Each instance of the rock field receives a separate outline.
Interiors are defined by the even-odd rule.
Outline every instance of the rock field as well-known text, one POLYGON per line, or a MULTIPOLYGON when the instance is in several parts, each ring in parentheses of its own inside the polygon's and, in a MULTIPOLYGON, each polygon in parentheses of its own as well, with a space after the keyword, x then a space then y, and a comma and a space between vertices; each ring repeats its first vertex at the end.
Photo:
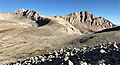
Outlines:
POLYGON ((52 53, 46 54, 42 56, 38 56, 32 57, 22 60, 18 60, 18 61, 7 64, 5 65, 120 65, 120 43, 115 42, 113 43, 110 42, 106 44, 102 44, 97 46, 91 47, 92 46, 85 47, 79 48, 81 49, 75 48, 68 48, 60 49, 59 51, 55 51, 52 53))

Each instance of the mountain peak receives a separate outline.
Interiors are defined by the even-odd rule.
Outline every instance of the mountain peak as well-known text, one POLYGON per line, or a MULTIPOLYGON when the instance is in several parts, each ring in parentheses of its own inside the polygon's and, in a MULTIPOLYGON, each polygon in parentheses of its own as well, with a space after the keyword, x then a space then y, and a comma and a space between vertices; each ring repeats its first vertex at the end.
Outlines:
POLYGON ((62 18, 67 21, 69 22, 78 29, 82 32, 85 33, 99 31, 103 29, 110 28, 114 27, 115 25, 108 20, 102 17, 98 17, 86 11, 82 11, 80 12, 74 12, 69 14, 65 16, 57 16, 61 18, 62 18))
POLYGON ((13 12, 16 13, 21 13, 27 10, 23 9, 19 9, 13 12))
POLYGON ((27 10, 23 9, 19 9, 14 12, 13 13, 21 15, 29 19, 34 20, 36 21, 39 16, 40 16, 39 13, 33 10, 27 10))

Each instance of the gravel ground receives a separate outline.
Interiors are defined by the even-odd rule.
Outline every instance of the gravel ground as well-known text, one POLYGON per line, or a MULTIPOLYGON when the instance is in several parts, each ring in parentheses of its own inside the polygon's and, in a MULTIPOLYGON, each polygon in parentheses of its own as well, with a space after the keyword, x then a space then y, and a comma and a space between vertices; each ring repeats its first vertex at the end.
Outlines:
POLYGON ((120 43, 116 42, 112 43, 110 42, 106 44, 101 44, 93 47, 91 46, 84 47, 77 49, 79 48, 68 48, 60 49, 59 51, 55 51, 52 53, 46 54, 43 56, 38 56, 32 57, 22 60, 14 62, 12 62, 4 65, 120 65, 120 43))

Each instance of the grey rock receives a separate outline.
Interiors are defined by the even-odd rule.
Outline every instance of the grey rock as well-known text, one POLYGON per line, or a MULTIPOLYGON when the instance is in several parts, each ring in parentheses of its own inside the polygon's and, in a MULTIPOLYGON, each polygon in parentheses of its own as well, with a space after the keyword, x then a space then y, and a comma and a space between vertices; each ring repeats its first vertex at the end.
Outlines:
POLYGON ((117 50, 115 45, 117 45, 118 48, 120 48, 120 44, 116 42, 114 43, 103 44, 96 46, 93 47, 91 46, 84 48, 86 49, 82 48, 78 50, 77 48, 70 48, 72 49, 68 48, 62 49, 58 51, 56 51, 52 54, 48 56, 38 56, 29 58, 21 61, 16 61, 18 62, 7 64, 10 65, 120 65, 120 51, 117 50))

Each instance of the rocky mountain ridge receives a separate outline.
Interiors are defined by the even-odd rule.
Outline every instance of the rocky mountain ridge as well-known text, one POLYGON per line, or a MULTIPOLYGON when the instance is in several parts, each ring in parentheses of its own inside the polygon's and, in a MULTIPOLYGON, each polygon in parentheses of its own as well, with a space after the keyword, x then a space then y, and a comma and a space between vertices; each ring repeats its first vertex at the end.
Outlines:
POLYGON ((87 11, 76 12, 68 14, 69 15, 61 16, 53 16, 53 17, 43 16, 45 17, 40 16, 38 12, 30 10, 18 9, 20 10, 18 10, 12 13, 14 13, 20 15, 22 17, 35 21, 42 20, 40 19, 46 20, 46 17, 47 17, 47 20, 51 20, 51 18, 55 18, 64 19, 66 21, 67 21, 76 28, 82 33, 86 33, 85 34, 98 31, 109 28, 111 28, 115 27, 115 24, 114 24, 110 21, 102 17, 97 17, 92 14, 87 12, 87 11))
POLYGON ((37 21, 40 16, 38 12, 31 10, 30 10, 21 9, 17 10, 11 13, 18 14, 18 15, 21 14, 19 15, 26 17, 24 18, 30 19, 36 21, 37 21))
POLYGON ((88 11, 83 11, 79 12, 75 12, 64 16, 56 16, 54 17, 62 18, 67 21, 71 23, 71 24, 82 32, 85 33, 94 32, 102 30, 102 29, 111 28, 115 27, 115 24, 114 24, 110 21, 102 17, 97 17, 92 14, 87 12, 88 11))

